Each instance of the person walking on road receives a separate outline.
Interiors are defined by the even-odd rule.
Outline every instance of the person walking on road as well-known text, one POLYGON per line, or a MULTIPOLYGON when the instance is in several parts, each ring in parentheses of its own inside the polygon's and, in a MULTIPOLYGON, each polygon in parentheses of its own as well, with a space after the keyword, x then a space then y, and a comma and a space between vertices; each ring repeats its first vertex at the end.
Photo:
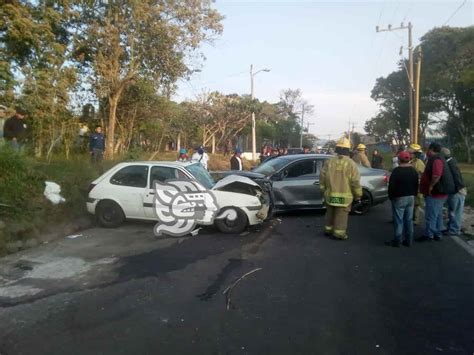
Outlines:
POLYGON ((237 148, 234 153, 230 160, 230 169, 233 170, 243 171, 243 166, 241 156, 241 150, 238 148, 237 148))
MULTIPOLYGON (((421 158, 422 154, 422 150, 420 145, 416 144, 411 144, 408 149, 411 154, 411 159, 410 163, 412 167, 416 170, 418 174, 420 180, 422 175, 425 170, 425 164, 421 158)), ((421 210, 423 206, 423 195, 419 191, 415 198, 414 212, 413 217, 414 224, 417 225, 420 223, 420 216, 421 210)))
POLYGON ((360 144, 357 146, 357 150, 354 154, 352 158, 356 163, 364 166, 368 168, 371 168, 371 165, 368 158, 366 154, 366 147, 364 144, 360 144))
POLYGON ((373 169, 383 169, 383 157, 382 157, 377 149, 374 149, 373 153, 372 154, 372 162, 371 164, 373 169))
POLYGON ((410 153, 406 151, 401 151, 398 156, 399 162, 399 166, 394 169, 390 177, 388 189, 389 198, 392 204, 392 213, 394 224, 394 239, 385 244, 398 248, 402 244, 407 247, 411 246, 413 239, 413 213, 415 198, 418 192, 419 177, 417 171, 411 166, 410 161, 411 157, 410 153))
POLYGON ((98 124, 95 129, 95 132, 90 135, 89 142, 89 149, 91 156, 91 160, 93 164, 99 164, 102 162, 105 148, 105 138, 102 132, 102 127, 98 124))
POLYGON ((447 200, 449 194, 455 194, 455 189, 454 180, 452 175, 441 152, 441 144, 435 142, 431 143, 427 154, 428 158, 425 170, 420 181, 420 190, 425 199, 425 235, 417 239, 418 242, 437 240, 435 241, 441 241, 443 226, 443 206, 447 200))
POLYGON ((348 217, 353 200, 359 200, 362 196, 362 189, 360 183, 360 175, 356 163, 349 158, 350 150, 350 141, 346 138, 342 138, 337 142, 336 149, 337 156, 333 157, 326 161, 322 169, 320 177, 320 187, 324 197, 326 207, 325 226, 324 233, 328 236, 332 236, 340 240, 344 240, 348 239, 347 231, 348 217))
POLYGON ((17 107, 14 115, 6 120, 4 124, 3 131, 3 135, 5 139, 10 145, 14 151, 18 153, 22 150, 22 146, 26 136, 27 125, 25 123, 24 119, 27 113, 23 108, 17 107))
POLYGON ((448 206, 448 224, 446 232, 447 235, 454 235, 456 236, 461 234, 462 217, 464 208, 464 204, 467 193, 463 178, 456 161, 451 155, 449 148, 442 148, 442 154, 446 160, 447 166, 453 177, 455 189, 455 193, 449 194, 447 202, 448 206))

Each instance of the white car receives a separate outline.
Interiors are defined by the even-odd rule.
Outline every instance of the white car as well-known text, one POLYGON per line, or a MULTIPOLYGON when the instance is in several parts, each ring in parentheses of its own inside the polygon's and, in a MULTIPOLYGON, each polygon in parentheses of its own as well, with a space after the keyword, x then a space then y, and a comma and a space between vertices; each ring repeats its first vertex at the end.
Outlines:
POLYGON ((106 227, 117 227, 126 219, 157 220, 154 204, 155 195, 154 182, 158 181, 163 183, 169 180, 187 180, 196 181, 213 194, 221 213, 229 209, 235 218, 225 218, 215 219, 214 225, 223 233, 240 233, 249 225, 254 225, 260 223, 267 218, 270 203, 267 195, 258 184, 246 177, 231 175, 215 183, 211 175, 202 166, 199 162, 173 162, 145 161, 120 163, 109 170, 90 184, 87 205, 88 212, 95 215, 100 225, 106 227))

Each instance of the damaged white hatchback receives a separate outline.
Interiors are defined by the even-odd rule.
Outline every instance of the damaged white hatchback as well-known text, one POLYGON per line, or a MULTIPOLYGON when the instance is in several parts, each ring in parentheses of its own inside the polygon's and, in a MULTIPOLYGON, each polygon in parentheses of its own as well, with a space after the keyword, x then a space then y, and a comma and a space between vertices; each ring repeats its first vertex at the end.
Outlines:
MULTIPOLYGON (((271 187, 263 187, 246 177, 231 175, 215 183, 211 175, 197 162, 164 162, 146 161, 120 163, 109 170, 90 184, 87 202, 87 208, 89 212, 95 215, 99 224, 105 227, 117 227, 126 219, 157 220, 155 182, 165 183, 169 181, 196 181, 212 195, 218 209, 215 214, 219 218, 213 219, 215 226, 223 233, 240 233, 249 225, 254 225, 260 223, 268 217, 271 206, 271 187), (228 215, 232 218, 221 218, 228 215)), ((170 201, 169 209, 172 215, 177 207, 170 201)), ((193 213, 192 209, 185 210, 181 207, 181 213, 193 213)), ((197 225, 201 224, 197 217, 197 225)))

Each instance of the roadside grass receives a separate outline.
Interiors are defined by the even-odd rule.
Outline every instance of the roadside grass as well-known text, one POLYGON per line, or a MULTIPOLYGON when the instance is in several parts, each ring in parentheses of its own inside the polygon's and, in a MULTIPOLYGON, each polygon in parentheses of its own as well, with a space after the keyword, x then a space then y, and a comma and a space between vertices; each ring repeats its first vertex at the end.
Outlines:
MULTIPOLYGON (((121 161, 129 161, 150 160, 151 153, 133 153, 112 161, 104 161, 101 169, 91 164, 89 154, 80 154, 74 155, 68 159, 57 157, 50 162, 14 153, 6 145, 0 148, 0 223, 0 256, 7 253, 7 242, 24 242, 37 238, 47 230, 54 230, 55 226, 61 223, 73 223, 76 219, 87 215, 86 206, 87 194, 89 183, 101 175, 101 170, 105 171, 121 161), (43 196, 46 181, 51 181, 61 185, 61 194, 66 200, 64 204, 54 205, 43 196)), ((210 154, 209 170, 228 170, 230 166, 230 156, 224 156, 220 154, 210 154)), ((175 161, 177 156, 176 152, 164 152, 156 155, 152 160, 159 161, 175 161)), ((243 160, 245 170, 251 169, 251 162, 243 160)))

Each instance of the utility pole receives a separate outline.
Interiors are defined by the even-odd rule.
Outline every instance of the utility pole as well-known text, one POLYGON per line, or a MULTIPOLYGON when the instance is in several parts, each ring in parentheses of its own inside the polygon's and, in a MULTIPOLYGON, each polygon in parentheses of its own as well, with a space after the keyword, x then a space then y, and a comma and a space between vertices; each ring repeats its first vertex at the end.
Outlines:
MULTIPOLYGON (((251 116, 252 118, 252 158, 254 162, 257 160, 256 153, 256 126, 255 113, 253 109, 252 110, 251 116)), ((271 70, 267 69, 261 69, 254 73, 253 70, 253 66, 251 63, 250 68, 251 90, 251 96, 252 104, 253 106, 254 94, 254 76, 263 71, 264 72, 268 72, 271 70)))
POLYGON ((391 25, 388 25, 387 29, 380 29, 379 26, 376 26, 376 32, 383 32, 408 29, 408 45, 409 55, 408 72, 409 86, 408 90, 409 104, 409 120, 410 138, 410 142, 414 142, 414 93, 413 62, 413 57, 412 34, 412 25, 410 21, 406 27, 402 21, 400 27, 393 28, 391 25))
MULTIPOLYGON (((255 114, 254 110, 252 109, 251 117, 252 123, 252 159, 255 163, 256 159, 256 127, 255 114)), ((252 108, 253 108, 254 92, 254 79, 253 68, 253 64, 251 64, 250 67, 251 87, 251 92, 252 108)))
POLYGON ((415 93, 415 99, 414 122, 414 126, 413 143, 418 144, 419 132, 419 106, 420 88, 421 68, 422 54, 421 45, 418 49, 417 55, 416 70, 415 93))

